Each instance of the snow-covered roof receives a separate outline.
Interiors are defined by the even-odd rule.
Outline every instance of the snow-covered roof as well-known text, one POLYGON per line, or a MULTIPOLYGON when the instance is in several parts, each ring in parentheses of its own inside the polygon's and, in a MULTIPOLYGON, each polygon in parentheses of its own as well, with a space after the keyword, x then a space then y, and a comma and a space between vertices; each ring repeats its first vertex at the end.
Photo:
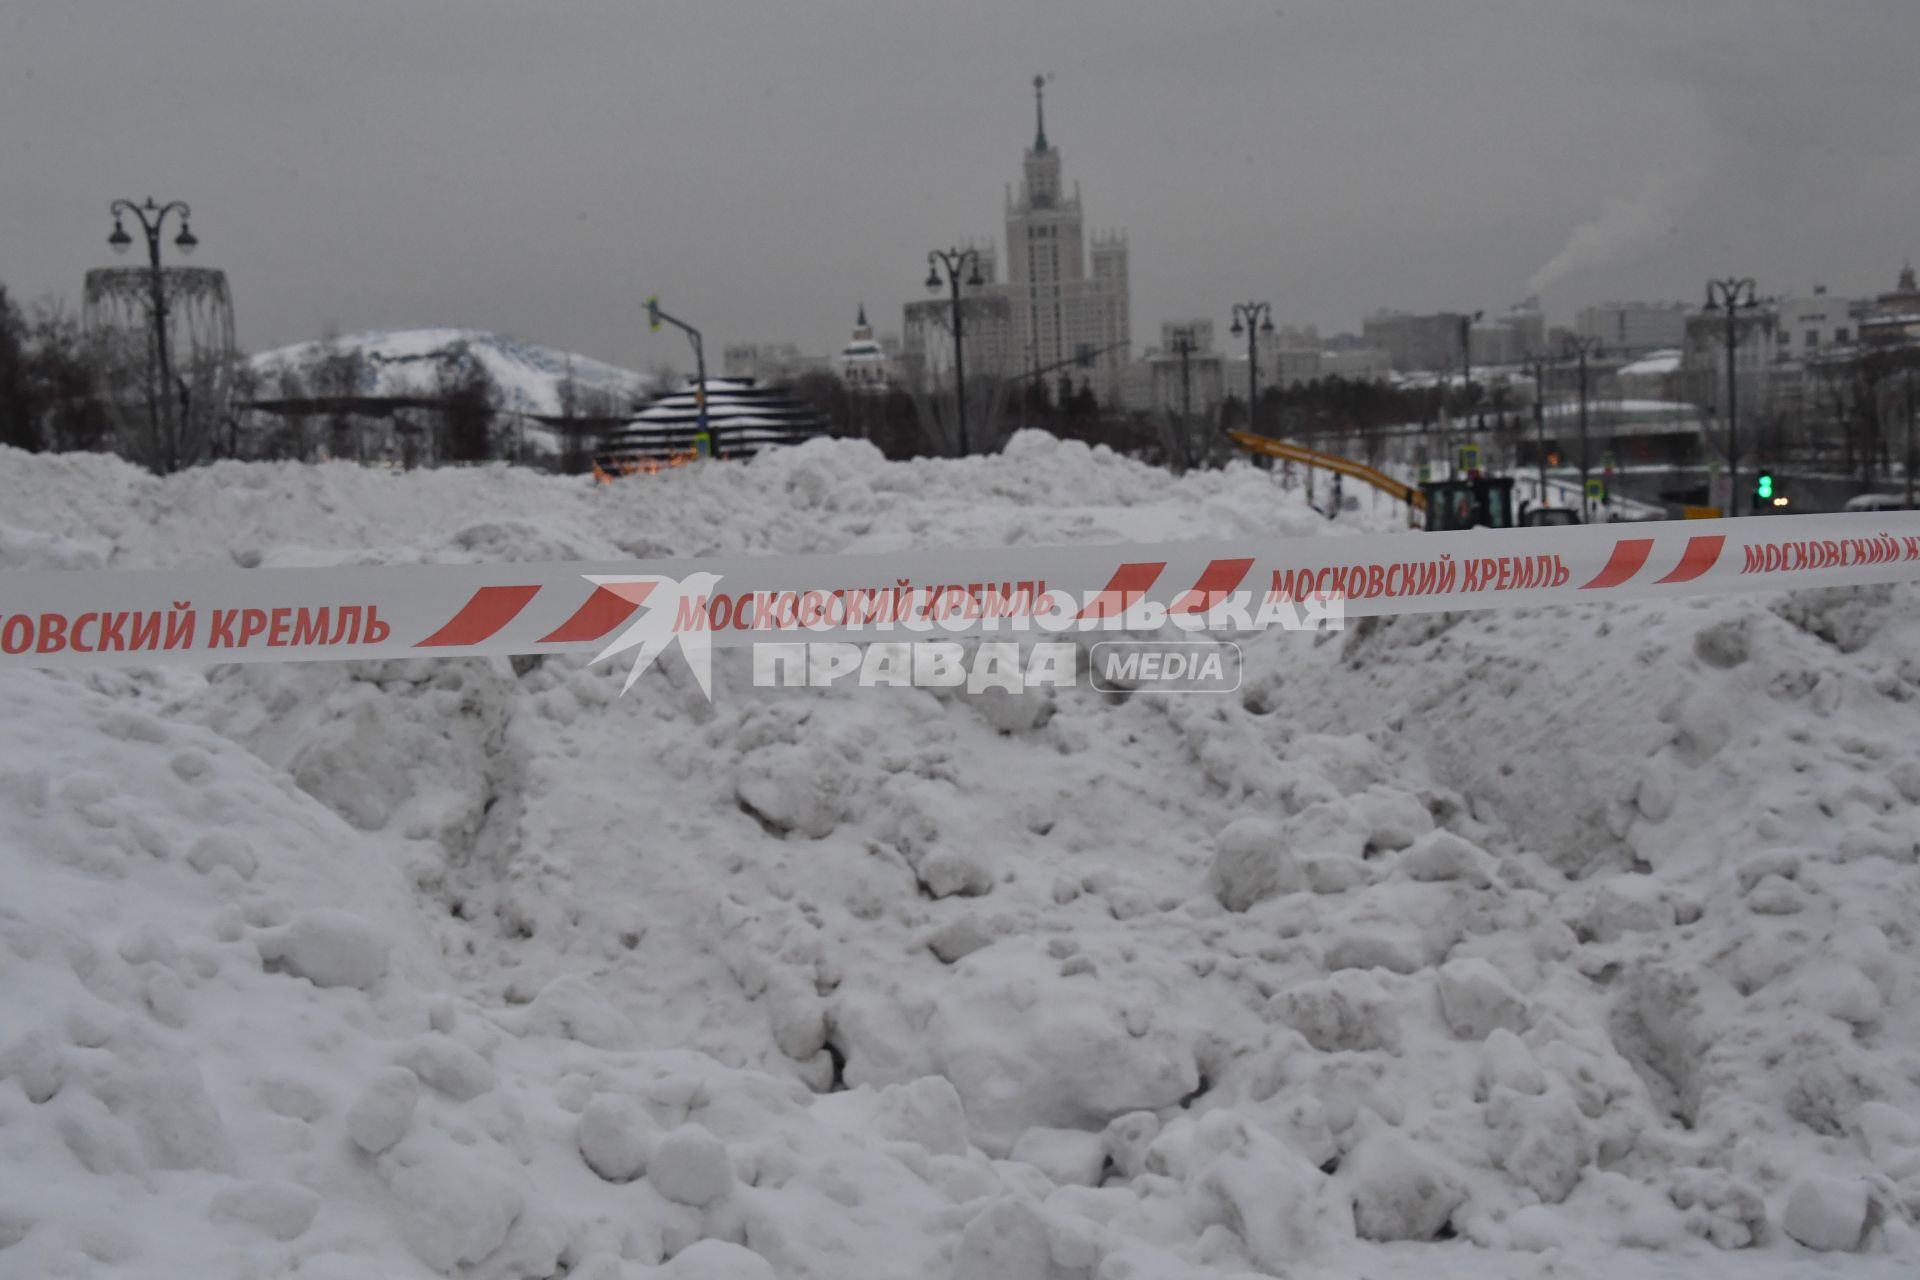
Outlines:
POLYGON ((1678 371, 1682 362, 1682 353, 1676 349, 1663 349, 1651 353, 1639 360, 1618 369, 1619 376, 1655 377, 1668 375, 1678 371))
POLYGON ((463 353, 476 361, 497 390, 501 409, 533 415, 559 415, 566 411, 563 388, 570 377, 576 391, 612 397, 616 408, 625 408, 653 391, 653 381, 646 375, 585 356, 556 350, 486 331, 450 328, 369 331, 257 353, 248 360, 264 399, 276 396, 286 373, 300 378, 306 395, 347 395, 370 398, 403 397, 434 394, 443 374, 463 353), (317 386, 315 377, 335 355, 358 359, 359 383, 350 390, 317 386))

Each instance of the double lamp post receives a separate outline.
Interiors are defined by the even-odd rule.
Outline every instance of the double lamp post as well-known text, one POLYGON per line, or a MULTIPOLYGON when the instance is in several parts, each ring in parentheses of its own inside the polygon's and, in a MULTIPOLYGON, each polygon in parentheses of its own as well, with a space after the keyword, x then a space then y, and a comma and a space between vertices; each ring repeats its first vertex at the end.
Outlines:
MULTIPOLYGON (((161 261, 161 234, 168 216, 178 213, 180 229, 173 243, 181 254, 190 255, 199 243, 190 230, 190 208, 184 201, 172 201, 160 206, 149 196, 143 204, 120 198, 111 204, 114 226, 107 242, 116 253, 125 253, 134 242, 124 227, 124 218, 130 216, 138 222, 144 234, 149 252, 150 311, 152 315, 154 359, 149 378, 149 408, 155 460, 168 473, 179 467, 178 428, 169 404, 174 382, 167 332, 168 307, 161 261)), ((186 391, 184 383, 180 386, 184 414, 186 391)))

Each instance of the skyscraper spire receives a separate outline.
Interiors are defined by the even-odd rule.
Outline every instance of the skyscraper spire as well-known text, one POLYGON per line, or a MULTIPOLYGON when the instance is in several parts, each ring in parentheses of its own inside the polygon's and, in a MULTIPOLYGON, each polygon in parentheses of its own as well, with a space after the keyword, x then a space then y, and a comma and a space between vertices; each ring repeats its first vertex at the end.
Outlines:
POLYGON ((1043 93, 1045 77, 1037 74, 1033 80, 1036 102, 1036 139, 1034 147, 1035 152, 1043 152, 1049 149, 1044 127, 1044 112, 1043 93))

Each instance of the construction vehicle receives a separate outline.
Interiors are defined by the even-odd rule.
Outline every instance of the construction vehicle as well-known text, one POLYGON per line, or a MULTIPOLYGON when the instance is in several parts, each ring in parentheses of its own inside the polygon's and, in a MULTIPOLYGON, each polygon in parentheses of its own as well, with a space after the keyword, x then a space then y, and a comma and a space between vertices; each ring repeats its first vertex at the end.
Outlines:
POLYGON ((1361 480, 1422 513, 1426 531, 1447 531, 1480 527, 1494 528, 1533 527, 1580 522, 1572 508, 1530 508, 1525 517, 1517 519, 1513 501, 1514 481, 1509 477, 1493 477, 1477 474, 1452 479, 1425 481, 1416 486, 1399 481, 1375 468, 1355 460, 1236 429, 1229 437, 1249 453, 1292 461, 1361 480))
POLYGON ((1499 529, 1515 527, 1516 523, 1513 501, 1513 480, 1509 477, 1475 476, 1423 482, 1421 489, 1424 495, 1425 527, 1427 531, 1452 531, 1482 527, 1499 529))

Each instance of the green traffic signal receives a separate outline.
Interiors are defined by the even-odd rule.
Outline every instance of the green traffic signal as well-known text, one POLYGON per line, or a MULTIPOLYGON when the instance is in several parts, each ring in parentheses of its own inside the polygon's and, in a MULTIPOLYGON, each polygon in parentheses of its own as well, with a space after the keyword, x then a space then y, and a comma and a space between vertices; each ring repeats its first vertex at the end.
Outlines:
POLYGON ((1756 486, 1756 497, 1762 500, 1770 501, 1774 496, 1774 483, 1771 473, 1763 472, 1757 477, 1756 486))
POLYGON ((659 313, 659 305, 657 296, 650 296, 647 300, 647 308, 649 317, 650 331, 658 331, 661 325, 659 313))

